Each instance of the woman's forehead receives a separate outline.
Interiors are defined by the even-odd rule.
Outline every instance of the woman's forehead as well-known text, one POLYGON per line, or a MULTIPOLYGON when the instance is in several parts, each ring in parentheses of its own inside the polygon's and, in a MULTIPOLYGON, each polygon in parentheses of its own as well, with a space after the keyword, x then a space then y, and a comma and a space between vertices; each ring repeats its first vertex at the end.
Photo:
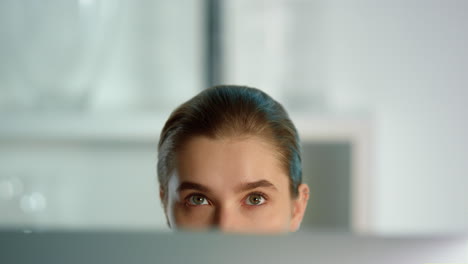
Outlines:
POLYGON ((213 139, 206 137, 194 137, 185 144, 183 150, 177 153, 177 159, 176 172, 179 182, 193 182, 198 183, 216 188, 234 188, 242 184, 257 182, 262 180, 267 181, 278 187, 279 189, 288 188, 288 176, 285 174, 277 157, 276 149, 257 137, 252 137, 240 139, 213 139))

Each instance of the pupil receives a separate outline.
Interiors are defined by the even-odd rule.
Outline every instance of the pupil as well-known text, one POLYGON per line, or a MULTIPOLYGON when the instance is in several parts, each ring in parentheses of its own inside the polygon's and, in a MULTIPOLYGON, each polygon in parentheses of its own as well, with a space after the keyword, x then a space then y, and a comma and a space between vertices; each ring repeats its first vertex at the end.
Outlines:
POLYGON ((197 196, 195 196, 194 199, 196 201, 193 201, 197 204, 201 204, 203 201, 203 197, 197 196))
POLYGON ((253 196, 251 196, 251 199, 250 199, 253 204, 258 204, 260 200, 259 196, 257 195, 253 196))

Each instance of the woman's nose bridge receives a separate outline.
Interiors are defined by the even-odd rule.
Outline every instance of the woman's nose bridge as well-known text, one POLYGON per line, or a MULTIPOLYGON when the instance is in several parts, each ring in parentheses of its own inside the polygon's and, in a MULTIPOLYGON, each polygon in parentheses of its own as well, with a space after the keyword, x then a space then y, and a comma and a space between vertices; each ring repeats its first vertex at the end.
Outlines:
POLYGON ((238 220, 239 215, 237 215, 238 213, 233 206, 220 206, 216 208, 215 214, 214 221, 213 225, 218 228, 222 230, 229 230, 234 229, 238 220))

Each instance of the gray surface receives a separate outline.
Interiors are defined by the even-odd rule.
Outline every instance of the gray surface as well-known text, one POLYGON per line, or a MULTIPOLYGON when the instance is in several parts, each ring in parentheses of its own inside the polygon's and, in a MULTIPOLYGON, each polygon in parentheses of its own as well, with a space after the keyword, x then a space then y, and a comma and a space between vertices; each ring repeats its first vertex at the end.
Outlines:
POLYGON ((105 233, 101 232, 73 233, 35 233, 31 234, 4 232, 0 234, 0 263, 49 263, 101 263, 181 263, 189 261, 193 263, 250 263, 258 261, 260 263, 373 263, 397 263, 401 264, 428 263, 467 263, 467 237, 427 237, 411 238, 395 237, 391 238, 361 237, 345 234, 303 232, 286 236, 254 236, 222 235, 218 233, 200 233, 196 234, 180 233, 105 233))
POLYGON ((308 207, 302 225, 311 228, 321 228, 345 230, 351 230, 350 218, 351 214, 350 200, 351 194, 351 145, 347 142, 320 143, 306 143, 302 146, 303 150, 302 158, 303 160, 303 176, 304 182, 308 184, 310 188, 310 197, 308 207))

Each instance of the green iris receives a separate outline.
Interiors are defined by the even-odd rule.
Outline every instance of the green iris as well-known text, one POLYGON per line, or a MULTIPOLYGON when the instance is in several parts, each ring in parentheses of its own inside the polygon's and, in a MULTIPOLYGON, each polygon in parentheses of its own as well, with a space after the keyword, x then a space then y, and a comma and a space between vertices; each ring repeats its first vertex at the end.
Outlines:
POLYGON ((204 196, 198 195, 195 195, 191 196, 189 200, 191 204, 196 205, 200 205, 207 204, 206 199, 204 196))
POLYGON ((248 204, 251 205, 258 205, 262 203, 264 198, 263 197, 262 195, 258 194, 253 194, 248 197, 248 204))

